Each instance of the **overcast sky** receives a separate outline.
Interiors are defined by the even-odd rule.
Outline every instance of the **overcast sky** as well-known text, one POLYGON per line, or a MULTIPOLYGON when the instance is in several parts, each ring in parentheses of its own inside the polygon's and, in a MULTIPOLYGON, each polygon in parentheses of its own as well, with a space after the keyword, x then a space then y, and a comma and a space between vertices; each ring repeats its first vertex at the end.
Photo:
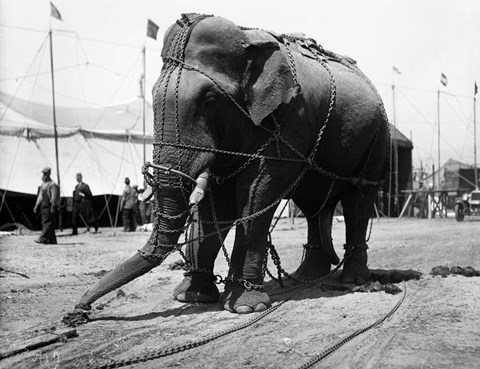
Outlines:
POLYGON ((480 0, 397 0, 273 1, 247 0, 231 2, 225 0, 181 1, 139 0, 53 0, 63 19, 63 23, 51 18, 49 0, 0 0, 0 90, 40 102, 49 102, 49 51, 46 39, 50 23, 54 31, 54 54, 57 103, 62 105, 109 104, 127 100, 139 94, 138 82, 142 69, 141 48, 145 44, 147 48, 147 89, 149 90, 160 72, 161 62, 159 55, 165 30, 184 12, 198 12, 226 17, 239 25, 266 29, 284 33, 301 32, 315 39, 326 48, 357 60, 359 66, 375 84, 384 100, 389 118, 393 123, 392 82, 395 86, 396 126, 408 137, 412 137, 415 148, 413 158, 415 166, 437 164, 437 90, 441 89, 440 100, 441 153, 442 164, 450 157, 473 165, 473 94, 474 80, 480 85, 480 0), (145 38, 148 17, 160 27, 157 41, 145 38), (440 84, 441 72, 447 76, 448 82, 446 88, 440 84), (392 73, 392 65, 400 70, 402 75, 392 73), (32 76, 22 80, 23 75, 32 76))

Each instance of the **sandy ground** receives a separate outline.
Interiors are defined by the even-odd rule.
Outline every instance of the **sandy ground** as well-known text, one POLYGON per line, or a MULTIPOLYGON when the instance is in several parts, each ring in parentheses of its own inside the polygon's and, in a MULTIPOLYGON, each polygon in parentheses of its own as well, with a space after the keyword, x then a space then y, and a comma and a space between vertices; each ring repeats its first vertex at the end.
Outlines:
MULTIPOLYGON (((421 279, 397 284, 404 292, 393 295, 383 292, 353 292, 351 286, 341 287, 334 277, 325 283, 272 296, 274 306, 286 300, 279 308, 248 327, 186 351, 129 366, 140 368, 306 368, 305 364, 321 352, 358 330, 364 328, 385 316, 404 297, 406 298, 395 313, 380 325, 352 339, 313 367, 358 368, 472 368, 480 366, 480 277, 450 276, 432 276, 430 272, 434 266, 470 266, 480 270, 480 220, 472 218, 460 223, 452 219, 419 220, 415 219, 383 219, 374 221, 369 253, 369 266, 373 269, 411 269, 424 273, 421 279)), ((180 254, 173 254, 159 267, 97 301, 91 315, 92 321, 75 329, 78 336, 0 360, 0 368, 79 368, 94 367, 151 354, 157 354, 168 348, 199 340, 250 321, 260 314, 236 315, 222 310, 219 304, 182 304, 172 299, 173 287, 183 279, 182 270, 170 270, 168 265, 180 259, 180 254)), ((119 229, 103 228, 98 234, 82 233, 76 237, 69 236, 67 231, 58 234, 59 245, 38 245, 33 242, 37 234, 2 236, 0 240, 1 353, 67 328, 61 321, 88 287, 95 283, 102 271, 109 270, 141 248, 149 234, 141 232, 124 233, 119 229)), ((293 272, 299 264, 306 235, 305 219, 298 218, 293 225, 287 220, 281 220, 273 234, 273 242, 279 253, 285 270, 293 272)), ((333 237, 339 255, 343 255, 344 223, 334 222, 333 237)), ((217 261, 215 273, 226 275, 227 265, 222 255, 217 261)), ((265 283, 268 290, 277 292, 278 286, 272 281, 265 283)), ((232 238, 230 234, 226 244, 230 250, 232 238)))

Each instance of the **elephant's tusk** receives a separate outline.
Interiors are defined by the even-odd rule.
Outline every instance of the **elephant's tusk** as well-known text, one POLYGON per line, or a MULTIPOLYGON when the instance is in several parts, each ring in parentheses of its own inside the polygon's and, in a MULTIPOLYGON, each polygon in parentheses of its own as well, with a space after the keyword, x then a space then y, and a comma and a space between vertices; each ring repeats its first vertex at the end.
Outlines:
POLYGON ((209 170, 208 168, 198 176, 196 180, 196 186, 192 193, 191 194, 189 199, 189 203, 190 205, 194 204, 198 204, 203 198, 206 190, 207 190, 209 174, 209 170))
POLYGON ((153 195, 153 190, 151 186, 149 185, 147 185, 147 187, 143 193, 142 192, 141 198, 142 196, 142 201, 148 201, 153 195))

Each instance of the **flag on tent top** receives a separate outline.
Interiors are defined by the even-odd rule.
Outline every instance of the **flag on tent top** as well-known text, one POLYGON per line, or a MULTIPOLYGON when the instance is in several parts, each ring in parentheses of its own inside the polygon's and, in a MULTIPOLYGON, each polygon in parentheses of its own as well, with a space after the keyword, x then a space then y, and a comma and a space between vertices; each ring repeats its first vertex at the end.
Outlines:
POLYGON ((476 81, 474 83, 474 97, 478 92, 478 87, 476 81))
POLYGON ((147 31, 147 36, 156 40, 157 39, 157 35, 159 28, 154 22, 149 19, 148 18, 147 31))
POLYGON ((61 21, 63 21, 63 20, 60 13, 53 3, 51 2, 50 1, 51 12, 51 16, 61 21))
POLYGON ((441 78, 440 82, 445 86, 447 85, 447 80, 448 82, 446 75, 443 73, 441 73, 441 78))
POLYGON ((398 75, 402 74, 400 70, 394 66, 392 66, 393 71, 398 74, 400 74, 398 75))

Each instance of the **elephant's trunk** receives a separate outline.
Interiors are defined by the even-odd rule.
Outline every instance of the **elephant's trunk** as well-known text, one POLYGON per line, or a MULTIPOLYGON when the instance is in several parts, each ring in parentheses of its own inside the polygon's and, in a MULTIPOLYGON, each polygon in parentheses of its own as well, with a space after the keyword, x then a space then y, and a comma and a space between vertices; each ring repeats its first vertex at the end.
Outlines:
MULTIPOLYGON (((186 215, 179 218, 170 219, 157 214, 156 224, 149 240, 142 250, 148 255, 154 255, 147 257, 143 257, 139 252, 117 266, 103 277, 90 289, 84 294, 75 307, 90 311, 93 302, 104 295, 146 273, 155 267, 161 264, 163 257, 169 250, 164 248, 156 248, 155 245, 162 244, 168 244, 173 246, 178 240, 181 232, 167 232, 163 233, 162 230, 171 230, 175 229, 180 230, 186 219, 186 215)), ((185 208, 183 197, 180 191, 167 191, 163 190, 163 196, 158 200, 158 209, 160 214, 174 215, 183 212, 180 210, 185 208)), ((197 203, 203 198, 203 194, 207 187, 208 183, 208 169, 200 174, 196 181, 197 185, 190 198, 190 203, 197 203)))
POLYGON ((138 253, 137 253, 116 267, 98 281, 95 286, 87 291, 81 298, 75 307, 87 310, 91 310, 91 304, 99 298, 117 288, 148 272, 160 263, 157 263, 148 261, 138 253))
POLYGON ((324 251, 329 257, 331 264, 338 265, 340 261, 334 249, 334 245, 333 245, 331 232, 332 218, 332 211, 327 206, 319 213, 319 229, 320 233, 321 243, 324 249, 324 251))

